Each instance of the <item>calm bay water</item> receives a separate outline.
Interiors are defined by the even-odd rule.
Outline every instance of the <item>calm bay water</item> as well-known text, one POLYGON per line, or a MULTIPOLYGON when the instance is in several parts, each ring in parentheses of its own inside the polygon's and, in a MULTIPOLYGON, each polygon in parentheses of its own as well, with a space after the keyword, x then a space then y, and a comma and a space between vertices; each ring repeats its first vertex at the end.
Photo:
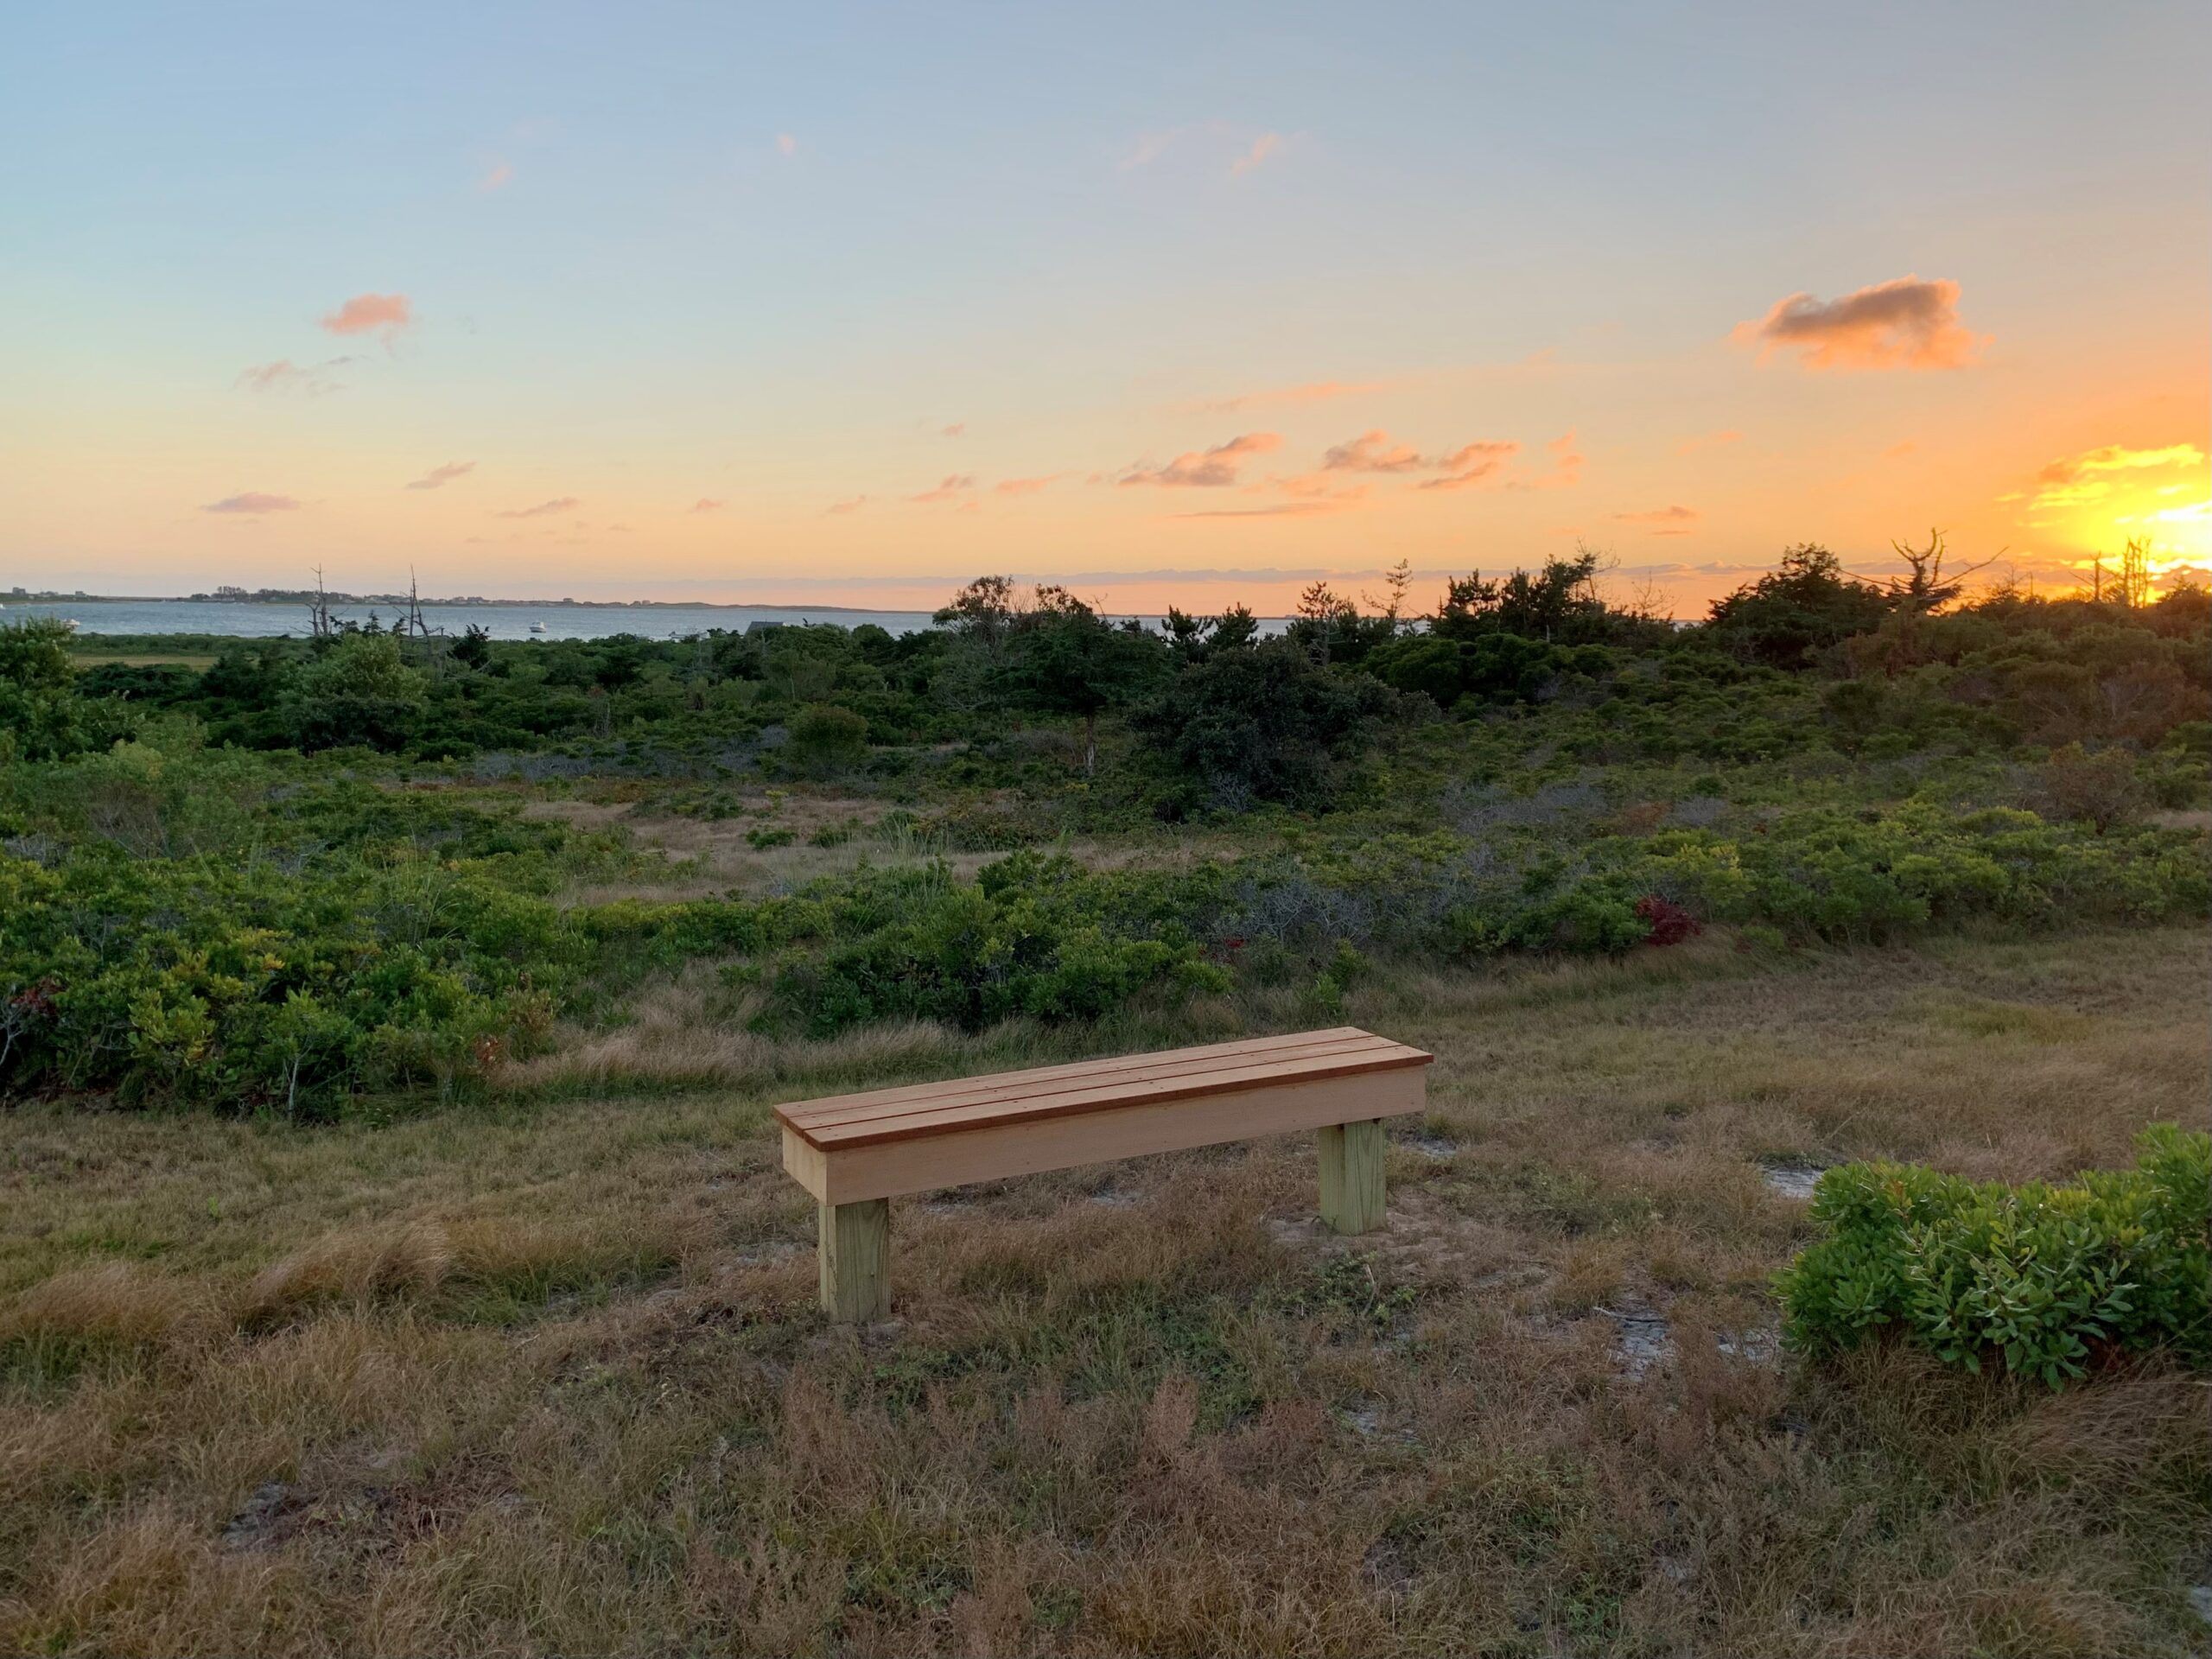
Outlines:
MULTIPOLYGON (((555 603, 423 607, 429 625, 457 636, 471 625, 485 628, 494 639, 593 639, 626 633, 656 639, 685 636, 716 628, 741 633, 753 620, 796 624, 810 620, 851 627, 871 622, 897 634, 928 627, 930 613, 700 606, 632 606, 555 603)), ((74 620, 83 634, 191 633, 253 638, 308 634, 308 614, 305 606, 164 600, 6 601, 0 621, 43 614, 74 620)), ((400 610, 390 605, 340 607, 340 615, 365 624, 372 613, 387 626, 400 610)))
MULTIPOLYGON (((494 639, 587 639, 626 633, 652 639, 680 638, 715 629, 741 633, 754 621, 790 624, 814 621, 850 628, 871 623, 899 635, 931 626, 931 613, 677 605, 643 607, 613 604, 520 603, 502 605, 423 605, 428 624, 458 637, 468 626, 483 626, 494 639)), ((200 634, 242 638, 305 637, 309 616, 304 605, 167 600, 0 601, 0 623, 36 614, 72 620, 84 635, 200 634)), ((387 604, 339 607, 339 616, 365 625, 372 617, 387 627, 403 608, 387 604)), ((1283 618, 1266 618, 1259 623, 1262 635, 1278 635, 1287 625, 1283 618)))

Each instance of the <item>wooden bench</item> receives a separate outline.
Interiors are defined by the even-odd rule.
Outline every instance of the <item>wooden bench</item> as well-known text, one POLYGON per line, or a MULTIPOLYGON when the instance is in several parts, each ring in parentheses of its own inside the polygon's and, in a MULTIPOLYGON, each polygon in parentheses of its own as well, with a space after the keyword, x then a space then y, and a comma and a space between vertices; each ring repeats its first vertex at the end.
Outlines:
POLYGON ((1338 1233, 1360 1234, 1383 1224, 1385 1199, 1383 1118, 1421 1110, 1429 1053, 1348 1027, 779 1104, 785 1169, 817 1198, 821 1302, 839 1320, 877 1320, 888 1316, 888 1198, 896 1196, 1123 1158, 1318 1128, 1321 1217, 1338 1233))

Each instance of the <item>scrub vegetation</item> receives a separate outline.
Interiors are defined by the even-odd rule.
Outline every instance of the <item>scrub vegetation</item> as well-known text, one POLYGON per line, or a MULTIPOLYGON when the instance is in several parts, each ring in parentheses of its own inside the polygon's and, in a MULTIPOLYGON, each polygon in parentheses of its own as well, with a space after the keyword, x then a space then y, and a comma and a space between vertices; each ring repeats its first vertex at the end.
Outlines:
POLYGON ((75 639, 39 623, 0 631, 0 1649, 70 1653, 423 1650, 2183 1653, 2202 1642, 2189 1589, 2212 1582, 2205 1298, 2212 598, 1958 593, 1933 544, 1878 585, 1806 547, 1687 627, 1608 601, 1591 556, 1360 607, 1318 588, 1279 638, 1243 612, 1124 626, 1066 592, 977 581, 920 634, 811 626, 677 639, 515 643, 352 628, 308 640, 75 639), (1430 1118, 1393 1126, 1389 1230, 1340 1242, 1313 1224, 1310 1142, 1257 1143, 899 1201, 895 1323, 839 1331, 813 1309, 810 1206, 779 1172, 767 1108, 792 1096, 1343 1022, 1434 1050, 1430 1118))

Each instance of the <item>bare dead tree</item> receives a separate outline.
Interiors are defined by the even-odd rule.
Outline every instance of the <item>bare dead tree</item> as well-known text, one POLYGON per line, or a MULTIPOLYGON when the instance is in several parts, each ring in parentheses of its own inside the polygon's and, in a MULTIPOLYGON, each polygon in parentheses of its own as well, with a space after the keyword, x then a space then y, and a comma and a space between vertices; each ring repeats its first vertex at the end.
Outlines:
POLYGON ((419 585, 414 568, 410 565, 410 584, 406 612, 398 627, 410 639, 421 641, 421 656, 434 679, 444 679, 451 647, 444 626, 429 626, 423 613, 419 595, 419 585))
POLYGON ((1885 579, 1878 584, 1891 603, 1892 615, 1882 631, 1890 641, 1887 673, 1917 660, 1917 639, 1921 620, 1963 594, 1968 578, 2001 558, 2004 550, 1978 563, 1946 570, 1947 549, 1945 532, 1931 527, 1928 544, 1922 548, 1893 539, 1892 549, 1909 568, 1904 575, 1885 579))
POLYGON ((1370 593, 1363 593, 1362 598, 1370 607, 1390 623, 1393 636, 1403 630, 1411 578, 1410 560, 1402 557, 1398 563, 1383 573, 1385 594, 1380 598, 1370 593))
POLYGON ((309 604, 311 638, 333 638, 337 631, 325 587, 323 568, 319 565, 314 568, 316 582, 315 594, 309 604))
POLYGON ((2149 602, 2152 582, 2149 563, 2150 543, 2147 538, 2130 538, 2124 547, 2115 598, 2122 607, 2132 609, 2139 608, 2149 602))
POLYGON ((1901 613, 1924 615, 1958 597, 1964 590, 1967 578, 1995 563, 2004 550, 1980 562, 1946 572, 1945 564, 1948 550, 1944 531, 1930 528, 1929 545, 1919 549, 1893 539, 1892 549, 1909 566, 1906 575, 1886 578, 1882 584, 1901 613))

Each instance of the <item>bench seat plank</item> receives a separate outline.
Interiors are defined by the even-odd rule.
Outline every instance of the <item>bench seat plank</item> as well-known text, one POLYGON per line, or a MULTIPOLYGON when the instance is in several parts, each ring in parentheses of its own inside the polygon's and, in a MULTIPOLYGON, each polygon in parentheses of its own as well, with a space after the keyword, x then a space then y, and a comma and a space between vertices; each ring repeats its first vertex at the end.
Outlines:
POLYGON ((783 1126, 810 1147, 825 1153, 982 1130, 1058 1117, 1140 1108, 1252 1090, 1269 1090, 1425 1066, 1433 1058, 1427 1052, 1346 1027, 1338 1031, 1212 1046, 971 1078, 937 1090, 890 1090, 781 1105, 776 1113, 783 1126))
POLYGON ((1239 1058, 1289 1052, 1312 1046, 1380 1044, 1387 1041, 1354 1027, 1341 1027, 1198 1046, 1107 1057, 1012 1071, 978 1074, 856 1093, 786 1103, 778 1109, 779 1116, 795 1123, 839 1122, 876 1107, 912 1103, 953 1103, 962 1098, 1007 1093, 1043 1095, 1067 1084, 1090 1087, 1125 1073, 1179 1063, 1226 1064, 1239 1058))

